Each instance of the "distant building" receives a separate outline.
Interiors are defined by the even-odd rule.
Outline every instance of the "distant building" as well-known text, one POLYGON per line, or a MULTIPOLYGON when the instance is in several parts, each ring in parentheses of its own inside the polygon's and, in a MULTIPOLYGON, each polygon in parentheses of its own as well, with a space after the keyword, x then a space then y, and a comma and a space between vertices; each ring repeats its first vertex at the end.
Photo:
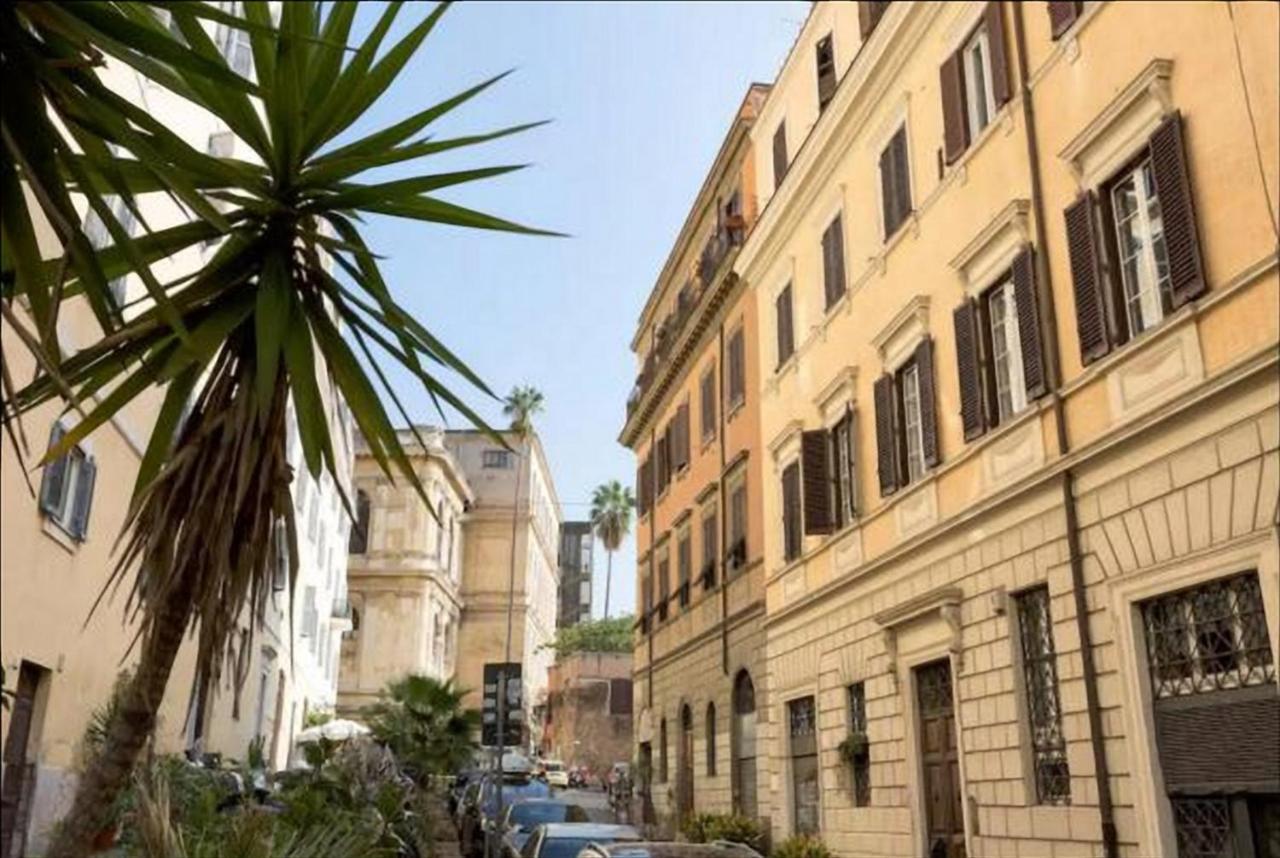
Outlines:
POLYGON ((594 773, 603 773, 614 763, 630 760, 633 719, 632 653, 588 652, 569 655, 555 662, 549 671, 548 694, 544 715, 541 751, 547 757, 564 761, 568 765, 584 765, 594 773))
POLYGON ((559 570, 560 570, 558 627, 571 626, 590 618, 592 601, 593 563, 594 536, 590 522, 566 522, 561 525, 560 536, 559 570))

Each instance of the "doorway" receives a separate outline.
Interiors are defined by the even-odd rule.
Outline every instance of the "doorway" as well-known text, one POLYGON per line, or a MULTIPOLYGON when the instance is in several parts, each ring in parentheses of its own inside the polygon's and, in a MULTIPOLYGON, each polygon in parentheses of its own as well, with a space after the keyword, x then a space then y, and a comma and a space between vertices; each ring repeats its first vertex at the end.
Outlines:
POLYGON ((680 741, 678 754, 677 789, 678 812, 681 825, 693 814, 693 719, 690 707, 686 704, 681 708, 680 741))
POLYGON ((3 751, 4 772, 0 790, 0 857, 13 858, 23 855, 34 778, 35 762, 30 750, 40 743, 34 727, 35 703, 41 684, 47 680, 49 671, 30 662, 22 661, 13 699, 8 731, 3 751))
POLYGON ((926 858, 966 858, 965 845, 951 672, 949 661, 944 659, 918 667, 915 673, 920 732, 919 736, 926 818, 926 858))

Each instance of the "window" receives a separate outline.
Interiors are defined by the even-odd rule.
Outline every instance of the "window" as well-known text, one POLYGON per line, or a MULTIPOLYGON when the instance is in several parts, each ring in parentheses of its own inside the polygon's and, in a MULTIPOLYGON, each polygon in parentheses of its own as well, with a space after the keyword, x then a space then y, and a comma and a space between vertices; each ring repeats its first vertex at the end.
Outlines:
POLYGON ((727 548, 726 575, 730 572, 745 567, 747 555, 747 487, 744 473, 731 486, 729 493, 729 540, 727 548))
MULTIPOLYGON (((82 542, 86 539, 96 475, 96 462, 81 446, 77 445, 44 466, 39 503, 41 513, 74 539, 82 542)), ((65 430, 61 423, 55 422, 50 432, 49 447, 57 445, 65 435, 65 430)))
POLYGON ((775 301, 777 333, 777 367, 781 368, 794 353, 794 331, 792 293, 792 288, 789 282, 778 295, 775 301))
POLYGON ((823 111, 834 95, 837 83, 832 34, 828 34, 817 42, 815 50, 816 56, 817 88, 819 111, 823 111))
POLYGON ((234 150, 234 135, 229 131, 218 131, 210 134, 207 140, 206 153, 217 158, 231 158, 234 150))
POLYGON ((668 746, 667 723, 666 718, 661 718, 660 726, 659 766, 656 781, 664 783, 668 780, 668 746))
POLYGON ((815 702, 811 695, 787 703, 788 731, 790 742, 793 810, 793 831, 797 834, 816 834, 819 829, 819 797, 815 702))
POLYGON ((716 421, 717 414, 716 409, 716 380, 715 369, 714 365, 707 368, 702 376, 700 384, 701 426, 701 438, 704 443, 708 442, 714 438, 717 432, 716 421))
POLYGON ((853 416, 850 410, 830 429, 830 440, 831 452, 828 460, 832 471, 830 478, 832 501, 831 507, 834 512, 834 528, 838 529, 853 521, 856 514, 856 494, 854 474, 853 439, 853 416))
POLYGON ((1229 689, 1274 683, 1276 678, 1259 580, 1256 572, 1249 572, 1146 601, 1141 606, 1153 694, 1156 699, 1193 695, 1229 689))
POLYGON ((1042 804, 1065 804, 1070 802, 1070 779, 1062 721, 1048 587, 1040 586, 1017 595, 1015 599, 1021 646, 1021 665, 1024 679, 1031 745, 1031 750, 1037 801, 1042 804))
POLYGON ((879 163, 884 231, 884 237, 886 241, 895 234, 912 211, 906 128, 904 124, 893 136, 881 154, 879 163))
POLYGON ((1064 211, 1082 363, 1089 364, 1117 346, 1159 324, 1167 316, 1206 291, 1180 115, 1175 112, 1162 121, 1134 160, 1095 193, 1084 193, 1064 211))
POLYGON ((1109 190, 1110 212, 1115 234, 1116 252, 1123 293, 1124 314, 1130 336, 1135 336, 1157 325, 1172 308, 1169 267, 1158 195, 1154 182, 1150 157, 1144 157, 1137 165, 1127 170, 1113 182, 1109 190))
POLYGON ((846 288, 842 220, 842 215, 836 215, 823 234, 822 241, 825 305, 828 310, 845 294, 846 288))
POLYGON ((716 710, 714 702, 709 702, 706 709, 705 722, 706 741, 705 756, 706 773, 708 777, 716 777, 716 710))
POLYGON ((995 110, 994 98, 991 87, 990 49, 986 27, 979 27, 962 50, 967 108, 968 125, 971 135, 975 137, 988 125, 995 110))
POLYGON ((690 532, 687 526, 679 533, 677 552, 678 576, 678 598, 681 609, 689 608, 691 592, 692 558, 692 545, 690 532))
POLYGON ((1083 4, 1078 0, 1051 0, 1047 4, 1051 27, 1052 39, 1057 40, 1067 31, 1079 16, 1083 4))
POLYGON ((482 451, 482 467, 488 469, 509 469, 511 466, 511 452, 507 450, 495 449, 490 449, 482 451))
POLYGON ((994 380, 995 398, 997 403, 999 419, 1004 422, 1027 406, 1026 384, 1024 376, 1018 314, 1012 282, 1007 281, 994 288, 985 295, 994 380))
POLYGON ((317 596, 317 587, 307 585, 304 591, 303 608, 302 636, 310 638, 310 647, 313 655, 316 651, 316 640, 318 619, 317 596))
POLYGON ((878 23, 890 4, 887 0, 862 0, 858 4, 860 33, 864 43, 874 30, 878 23))
POLYGON ((668 618, 668 604, 670 597, 669 560, 663 556, 658 565, 658 591, 657 614, 659 622, 664 621, 668 618))
MULTIPOLYGON (((216 45, 225 58, 229 67, 238 74, 247 78, 253 76, 253 63, 251 42, 248 30, 219 24, 216 33, 216 45)), ((243 18, 242 4, 238 2, 222 2, 218 5, 224 12, 243 18)))
POLYGON ((307 533, 307 539, 314 543, 317 537, 319 502, 319 488, 316 493, 312 493, 309 504, 308 510, 307 533))
POLYGON ((849 741, 851 745, 851 772, 855 807, 869 806, 871 793, 869 744, 866 710, 866 700, 865 683, 859 682, 848 686, 847 691, 849 714, 849 741))
POLYGON ((783 469, 781 480, 784 560, 789 562, 799 557, 802 551, 801 493, 800 486, 800 467, 798 462, 794 462, 783 469))
POLYGON ((716 559, 718 547, 718 520, 714 507, 702 517, 702 555, 701 576, 702 586, 707 590, 713 589, 716 584, 716 559))
POLYGON ((747 816, 755 816, 757 811, 756 738, 756 708, 753 682, 745 670, 738 673, 735 679, 733 694, 733 724, 731 734, 731 757, 732 805, 735 812, 747 816))
MULTIPOLYGON (((96 251, 112 247, 115 243, 107 225, 93 208, 88 208, 82 229, 85 235, 96 251)), ((121 196, 107 195, 103 199, 116 223, 125 235, 132 236, 136 228, 136 219, 132 211, 121 196)), ((122 274, 109 281, 108 285, 114 306, 123 309, 127 299, 127 274, 122 274)))
POLYGON ((1004 26, 1001 2, 991 2, 987 6, 982 20, 961 47, 944 62, 941 68, 941 89, 944 126, 944 151, 946 164, 953 164, 992 121, 999 107, 1009 100, 1011 92, 1003 39, 1004 26))
POLYGON ((786 136, 785 120, 781 120, 774 133, 772 141, 772 156, 775 192, 780 186, 789 166, 786 136))
POLYGON ((746 382, 745 377, 745 340, 743 328, 739 327, 730 337, 727 346, 729 368, 728 377, 728 403, 730 410, 742 403, 745 399, 746 382))
POLYGON ((874 384, 879 482, 882 496, 888 496, 899 488, 918 480, 939 461, 934 390, 932 340, 926 337, 920 343, 911 357, 895 373, 882 375, 874 384))

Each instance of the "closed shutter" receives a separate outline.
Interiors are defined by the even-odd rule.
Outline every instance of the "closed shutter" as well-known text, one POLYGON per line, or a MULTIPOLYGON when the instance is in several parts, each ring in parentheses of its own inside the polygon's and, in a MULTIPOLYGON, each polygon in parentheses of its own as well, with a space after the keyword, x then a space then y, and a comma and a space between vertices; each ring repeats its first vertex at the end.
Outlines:
POLYGON ((888 145, 881 153, 879 168, 881 183, 882 213, 884 226, 884 237, 886 241, 895 231, 899 221, 896 213, 895 184, 893 175, 894 163, 892 145, 888 145))
MULTIPOLYGON (((57 516, 60 511, 62 496, 70 457, 64 455, 44 465, 40 495, 40 511, 46 515, 57 516)), ((49 449, 53 448, 64 436, 65 431, 61 423, 55 421, 50 430, 49 449)))
POLYGON ((1110 350, 1093 218, 1093 192, 1084 192, 1064 212, 1082 363, 1086 365, 1106 354, 1110 350))
POLYGON ((978 349, 978 313, 973 301, 967 300, 954 310, 953 315, 955 330, 958 375, 961 405, 960 410, 965 441, 970 441, 982 435, 986 429, 986 418, 983 400, 983 389, 980 357, 978 349))
POLYGON ((894 178, 899 222, 904 221, 913 208, 910 187, 910 169, 908 159, 907 135, 905 126, 896 133, 893 141, 894 161, 894 178))
POLYGON ((785 121, 779 123, 773 137, 772 148, 774 179, 775 190, 780 185, 787 171, 788 165, 788 157, 785 126, 785 121))
POLYGON ((838 214, 824 232, 822 243, 824 276, 824 287, 826 302, 828 309, 844 294, 846 286, 845 280, 842 218, 838 214))
POLYGON ((1079 3, 1074 0, 1068 2, 1047 2, 1051 28, 1052 38, 1056 40, 1075 22, 1079 13, 1079 3))
POLYGON ((836 78, 832 36, 828 35, 818 41, 816 48, 816 58, 818 101, 820 111, 824 109, 834 94, 836 87, 836 78))
POLYGON ((96 467, 95 460, 90 456, 86 456, 79 461, 78 477, 75 483, 75 495, 73 501, 70 531, 75 538, 82 541, 86 538, 96 475, 96 467))
POLYGON ((940 71, 940 84, 944 125, 944 151, 946 164, 951 164, 963 154, 968 144, 967 118, 965 108, 964 81, 962 70, 962 54, 957 50, 942 65, 940 71))
POLYGON ((1022 364, 1027 395, 1029 402, 1047 393, 1047 384, 1035 284, 1033 251, 1027 247, 1015 259, 1012 266, 1012 275, 1018 324, 1022 364))
POLYGON ((645 514, 647 509, 645 487, 645 463, 641 463, 637 468, 636 477, 636 488, 637 510, 640 517, 645 514))
POLYGON ((1151 165, 1161 213, 1168 262, 1173 307, 1177 308, 1203 294, 1206 286, 1198 240, 1193 201, 1187 167, 1180 114, 1175 112, 1164 120, 1150 138, 1151 165))
POLYGON ((861 38, 864 42, 874 30, 887 7, 888 2, 870 2, 870 0, 863 0, 859 5, 859 22, 861 38))
POLYGON ((691 448, 690 415, 689 403, 685 403, 678 408, 677 417, 678 445, 679 457, 678 465, 685 468, 690 464, 691 448))
POLYGON ((1001 0, 989 2, 984 15, 988 37, 993 97, 997 106, 1005 104, 1011 98, 1011 86, 1008 59, 1005 47, 1005 33, 1001 0))
POLYGON ((794 350, 794 335, 792 311, 791 287, 789 283, 777 297, 775 304, 777 327, 777 362, 780 367, 792 354, 794 350))
POLYGON ((875 410, 878 473, 881 496, 888 497, 897 490, 897 447, 894 426, 894 410, 895 406, 894 381, 891 375, 885 374, 875 381, 873 387, 875 410))
POLYGON ((933 467, 940 462, 936 412, 936 397, 932 339, 927 337, 918 346, 915 353, 915 360, 918 371, 919 385, 921 432, 924 458, 926 466, 933 467))
POLYGON ((830 448, 830 434, 822 429, 802 432, 802 465, 804 520, 804 533, 808 535, 832 533, 832 520, 830 478, 831 470, 828 463, 828 452, 830 448))

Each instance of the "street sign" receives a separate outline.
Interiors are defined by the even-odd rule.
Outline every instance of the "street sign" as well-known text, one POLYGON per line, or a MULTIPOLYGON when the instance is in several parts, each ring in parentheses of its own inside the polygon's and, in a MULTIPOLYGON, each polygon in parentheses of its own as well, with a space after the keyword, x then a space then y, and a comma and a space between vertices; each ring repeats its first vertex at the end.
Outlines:
POLYGON ((521 748, 523 743, 524 713, 522 703, 522 676, 520 663, 489 663, 484 665, 483 678, 482 725, 481 744, 485 746, 498 746, 498 700, 499 690, 504 674, 506 678, 506 698, 505 711, 506 725, 504 745, 511 748, 521 748))

